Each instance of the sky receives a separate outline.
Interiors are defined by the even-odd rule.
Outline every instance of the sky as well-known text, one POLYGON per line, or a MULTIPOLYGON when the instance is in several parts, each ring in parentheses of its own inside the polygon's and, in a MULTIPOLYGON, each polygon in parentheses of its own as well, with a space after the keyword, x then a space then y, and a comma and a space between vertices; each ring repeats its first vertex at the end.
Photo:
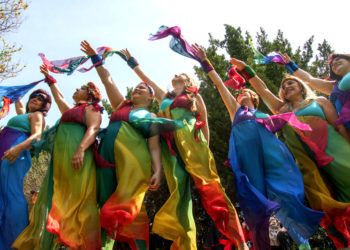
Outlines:
MULTIPOLYGON (((195 77, 193 66, 198 66, 197 62, 179 55, 169 49, 169 38, 155 41, 148 41, 149 34, 156 32, 161 25, 181 27, 183 35, 189 43, 199 43, 205 47, 208 45, 209 33, 215 38, 224 39, 224 24, 240 27, 243 32, 248 31, 254 38, 260 27, 264 27, 271 40, 275 37, 279 29, 283 31, 285 37, 291 42, 293 49, 303 45, 305 41, 315 35, 314 52, 317 48, 317 44, 326 39, 335 51, 341 53, 349 53, 350 34, 343 31, 348 26, 348 12, 350 5, 350 1, 346 0, 327 1, 323 0, 296 0, 292 1, 276 0, 239 0, 218 0, 214 1, 180 0, 173 1, 163 0, 64 0, 57 1, 47 0, 32 0, 24 14, 24 21, 15 33, 7 34, 4 38, 9 42, 22 46, 22 51, 15 56, 15 60, 26 66, 24 70, 16 77, 4 81, 0 84, 5 86, 27 84, 43 78, 39 71, 39 67, 42 63, 38 53, 43 52, 49 60, 55 60, 84 55, 80 50, 80 42, 85 39, 94 47, 107 46, 119 50, 127 47, 131 53, 138 61, 143 69, 150 78, 165 89, 170 89, 173 75, 185 72, 195 77)), ((76 88, 90 81, 95 82, 100 88, 104 98, 108 98, 104 88, 94 68, 91 72, 84 73, 76 72, 72 75, 54 74, 60 89, 68 102, 73 105, 72 96, 76 88)), ((126 87, 132 87, 141 81, 119 56, 115 55, 107 59, 105 64, 121 92, 126 94, 126 87)), ((54 103, 46 119, 46 124, 52 126, 61 115, 54 103)), ((11 113, 0 121, 0 126, 4 126, 10 118, 15 115, 15 107, 11 105, 11 113)), ((106 113, 103 117, 102 127, 108 126, 108 118, 106 113)), ((40 83, 37 87, 50 91, 45 83, 40 83)), ((27 94, 23 101, 26 102, 29 95, 27 94)), ((91 66, 90 61, 84 66, 91 66)))

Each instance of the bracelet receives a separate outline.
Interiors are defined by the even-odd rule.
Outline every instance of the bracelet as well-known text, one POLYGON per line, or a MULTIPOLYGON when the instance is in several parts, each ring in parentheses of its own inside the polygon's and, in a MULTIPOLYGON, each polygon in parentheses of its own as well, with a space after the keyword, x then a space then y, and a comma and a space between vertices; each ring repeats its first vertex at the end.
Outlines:
POLYGON ((140 65, 139 64, 135 58, 133 57, 129 57, 131 58, 127 59, 127 62, 128 66, 132 68, 133 70, 136 66, 140 65))
POLYGON ((44 81, 50 86, 53 84, 55 84, 57 82, 55 78, 49 75, 47 76, 46 76, 44 81))
POLYGON ((246 65, 243 70, 240 71, 244 77, 248 80, 253 77, 256 76, 256 73, 250 66, 246 65))
POLYGON ((293 74, 294 74, 295 71, 299 69, 298 65, 293 61, 290 61, 289 63, 285 65, 285 67, 288 73, 293 74))
POLYGON ((208 73, 213 70, 214 70, 214 69, 210 61, 208 61, 210 60, 206 58, 206 60, 205 58, 202 62, 201 60, 201 65, 203 69, 206 73, 208 73))
POLYGON ((104 64, 104 59, 103 61, 102 57, 98 54, 91 56, 91 60, 94 66, 96 67, 100 66, 104 64))

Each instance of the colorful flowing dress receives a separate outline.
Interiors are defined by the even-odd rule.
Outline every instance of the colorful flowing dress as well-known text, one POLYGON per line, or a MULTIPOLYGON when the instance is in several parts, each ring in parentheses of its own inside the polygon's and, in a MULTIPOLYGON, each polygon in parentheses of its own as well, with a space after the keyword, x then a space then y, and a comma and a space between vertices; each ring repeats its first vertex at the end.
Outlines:
POLYGON ((345 124, 349 132, 350 130, 350 72, 349 72, 338 82, 336 82, 330 96, 330 100, 334 105, 335 106, 338 113, 339 117, 336 121, 336 124, 345 124))
POLYGON ((301 122, 309 124, 313 131, 302 131, 285 124, 283 131, 286 142, 294 157, 298 166, 302 173, 305 187, 306 196, 312 209, 319 210, 326 213, 322 220, 321 225, 325 228, 337 247, 341 248, 350 246, 350 163, 349 158, 350 148, 350 144, 328 123, 321 107, 316 101, 312 101, 308 106, 298 110, 295 114, 301 122))
POLYGON ((12 244, 18 236, 28 224, 28 208, 24 193, 23 192, 23 179, 27 174, 32 164, 30 152, 29 150, 23 150, 14 163, 11 164, 7 159, 1 160, 5 151, 25 141, 30 134, 31 128, 28 116, 30 114, 24 114, 22 115, 18 115, 9 120, 7 126, 0 132, 0 216, 0 248, 5 250, 10 249, 12 244))
POLYGON ((173 241, 172 249, 196 249, 195 226, 193 219, 190 191, 189 175, 192 179, 201 197, 201 201, 206 211, 210 215, 219 231, 223 233, 232 243, 237 239, 238 241, 245 242, 241 226, 235 209, 230 200, 226 195, 224 189, 221 184, 216 168, 214 158, 200 130, 201 123, 196 120, 196 116, 190 111, 191 105, 187 95, 184 94, 177 97, 173 100, 168 99, 164 99, 160 108, 160 116, 175 120, 181 120, 185 125, 185 127, 167 135, 168 153, 163 153, 163 157, 168 163, 163 166, 167 180, 170 193, 170 197, 156 215, 154 221, 152 231, 162 237, 173 241), (170 156, 170 152, 177 155, 175 157, 170 156))
MULTIPOLYGON (((72 169, 72 158, 77 148, 80 144, 85 134, 86 129, 85 120, 85 109, 89 104, 84 104, 73 108, 63 113, 53 141, 53 150, 51 162, 46 176, 40 190, 38 198, 33 208, 33 218, 30 225, 26 229, 18 238, 12 247, 19 249, 53 249, 55 243, 53 239, 56 235, 62 243, 72 249, 100 249, 100 229, 99 216, 96 198, 96 168, 94 160, 94 155, 92 147, 88 148, 85 152, 83 163, 83 167, 79 170, 72 169)), ((99 107, 96 105, 94 110, 98 111, 99 107)))
POLYGON ((99 168, 98 178, 99 200, 101 211, 100 217, 102 226, 107 232, 109 237, 119 241, 126 241, 132 249, 143 249, 148 248, 149 226, 148 218, 143 200, 148 189, 151 175, 151 159, 145 138, 140 131, 134 128, 130 123, 141 118, 151 118, 151 113, 145 109, 132 110, 133 104, 129 101, 125 101, 121 107, 111 116, 109 124, 105 131, 99 147, 99 153, 102 158, 99 162, 99 166, 105 168, 99 168), (110 166, 116 166, 112 169, 110 166), (115 181, 116 176, 117 186, 115 181))
POLYGON ((303 180, 300 171, 296 165, 293 156, 283 143, 271 132, 263 125, 256 120, 259 118, 265 118, 269 116, 246 106, 243 106, 238 109, 234 119, 230 139, 229 156, 229 162, 234 173, 234 185, 237 198, 247 223, 252 233, 252 238, 254 249, 269 249, 270 245, 269 232, 269 225, 270 217, 274 214, 281 222, 295 242, 299 245, 303 244, 307 244, 308 240, 316 231, 324 213, 312 210, 308 208, 303 204, 305 196, 303 180))

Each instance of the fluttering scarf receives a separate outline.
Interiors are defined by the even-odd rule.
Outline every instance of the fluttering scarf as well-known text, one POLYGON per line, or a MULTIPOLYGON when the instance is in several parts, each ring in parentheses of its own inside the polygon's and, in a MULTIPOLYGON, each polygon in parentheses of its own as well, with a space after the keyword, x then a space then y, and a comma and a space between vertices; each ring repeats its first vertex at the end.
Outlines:
MULTIPOLYGON (((66 73, 67 75, 71 75, 76 70, 82 73, 88 72, 89 71, 96 65, 100 64, 102 62, 100 61, 88 68, 78 68, 81 66, 85 63, 87 62, 90 57, 91 56, 86 56, 74 57, 61 60, 55 60, 51 61, 47 59, 43 53, 39 53, 44 65, 46 66, 48 70, 54 73, 66 73)), ((125 55, 119 51, 115 50, 111 49, 113 48, 103 46, 96 49, 98 54, 102 57, 102 61, 108 57, 114 54, 118 54, 123 60, 127 61, 127 59, 125 55)))
POLYGON ((169 45, 171 49, 177 53, 178 53, 189 58, 196 60, 201 63, 201 61, 199 57, 195 55, 194 49, 191 46, 184 38, 181 34, 181 30, 180 27, 176 26, 170 28, 166 26, 162 25, 158 30, 156 34, 151 34, 150 40, 152 41, 164 38, 170 35, 172 36, 172 38, 169 45))
MULTIPOLYGON (((170 35, 172 36, 169 46, 172 50, 184 56, 195 60, 201 63, 200 59, 195 53, 193 49, 190 45, 184 38, 181 33, 180 27, 176 26, 170 28, 166 26, 162 25, 158 30, 156 34, 151 34, 150 40, 152 41, 164 38, 170 35)), ((233 66, 228 72, 228 78, 230 79, 225 82, 226 86, 231 88, 236 91, 243 89, 243 84, 245 83, 245 79, 240 75, 236 71, 233 66)))
POLYGON ((4 117, 9 113, 10 109, 10 104, 16 102, 25 95, 25 94, 39 83, 45 80, 43 79, 26 85, 14 86, 0 86, 0 120, 4 117))
POLYGON ((249 39, 249 43, 252 50, 256 59, 253 60, 255 64, 260 64, 258 65, 271 63, 273 62, 276 63, 283 65, 286 65, 286 63, 280 55, 276 52, 272 52, 265 56, 262 54, 256 49, 254 47, 252 43, 251 39, 249 39))

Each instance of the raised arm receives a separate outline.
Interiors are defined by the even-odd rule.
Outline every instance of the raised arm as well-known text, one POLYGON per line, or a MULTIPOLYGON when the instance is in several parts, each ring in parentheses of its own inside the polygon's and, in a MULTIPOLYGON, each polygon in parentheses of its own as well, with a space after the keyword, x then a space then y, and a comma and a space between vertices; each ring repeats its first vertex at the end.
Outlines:
POLYGON ((332 91, 335 81, 330 81, 313 77, 311 74, 300 68, 293 62, 287 53, 283 54, 279 52, 280 55, 287 64, 286 67, 287 71, 292 74, 296 76, 306 82, 311 88, 315 89, 320 92, 325 94, 330 95, 332 91))
MULTIPOLYGON (((105 68, 102 62, 101 63, 101 64, 95 66, 97 72, 101 80, 105 87, 109 101, 113 109, 116 110, 119 105, 125 100, 125 98, 116 85, 113 80, 109 72, 106 67, 105 68)), ((93 63, 97 62, 101 59, 98 55, 96 51, 91 46, 88 42, 84 40, 84 41, 81 42, 81 51, 85 53, 86 55, 91 56, 93 63)))
POLYGON ((318 97, 316 100, 316 101, 321 107, 322 108, 328 122, 330 124, 349 142, 350 142, 350 137, 348 133, 344 124, 338 124, 340 125, 335 124, 335 120, 338 119, 338 115, 336 110, 333 104, 328 100, 324 97, 318 97))
MULTIPOLYGON (((221 78, 214 69, 210 71, 209 70, 208 75, 213 82, 216 86, 227 109, 230 115, 231 120, 232 122, 234 118, 237 110, 240 106, 238 102, 237 101, 224 84, 221 78)), ((206 55, 204 51, 198 44, 191 45, 194 50, 196 54, 201 60, 203 62, 207 60, 208 60, 206 55)))
MULTIPOLYGON (((63 114, 63 113, 71 108, 70 106, 65 99, 63 95, 55 83, 50 83, 49 86, 53 97, 61 113, 63 114)), ((47 68, 43 65, 41 66, 40 67, 40 72, 47 78, 49 77, 49 73, 47 68)))
MULTIPOLYGON (((283 103, 283 101, 276 96, 270 91, 265 83, 256 75, 252 75, 250 79, 247 79, 249 82, 267 105, 271 111, 275 114, 276 114, 283 103)), ((236 66, 238 70, 242 72, 242 71, 247 70, 249 66, 247 66, 244 62, 234 58, 230 59, 231 64, 232 64, 236 66)))
POLYGON ((154 89, 155 93, 155 97, 158 103, 160 104, 164 98, 166 94, 165 90, 164 90, 161 88, 146 75, 141 68, 137 61, 133 58, 127 48, 121 51, 126 57, 128 61, 128 64, 134 71, 139 77, 142 81, 147 83, 154 89))
POLYGON ((100 111, 95 111, 92 105, 89 105, 85 110, 86 128, 87 126, 84 136, 74 154, 72 160, 72 168, 76 170, 80 170, 83 166, 84 155, 86 150, 95 142, 96 136, 100 127, 101 121, 101 115, 100 111))
POLYGON ((15 104, 15 107, 17 115, 24 114, 25 114, 25 108, 24 104, 21 99, 20 96, 18 100, 15 104))
POLYGON ((12 163, 15 162, 18 157, 21 153, 21 152, 30 148, 30 145, 32 141, 40 136, 43 130, 44 126, 44 118, 42 113, 40 112, 35 112, 28 115, 28 118, 30 122, 31 130, 31 134, 26 140, 19 144, 7 150, 1 160, 6 159, 12 163))

